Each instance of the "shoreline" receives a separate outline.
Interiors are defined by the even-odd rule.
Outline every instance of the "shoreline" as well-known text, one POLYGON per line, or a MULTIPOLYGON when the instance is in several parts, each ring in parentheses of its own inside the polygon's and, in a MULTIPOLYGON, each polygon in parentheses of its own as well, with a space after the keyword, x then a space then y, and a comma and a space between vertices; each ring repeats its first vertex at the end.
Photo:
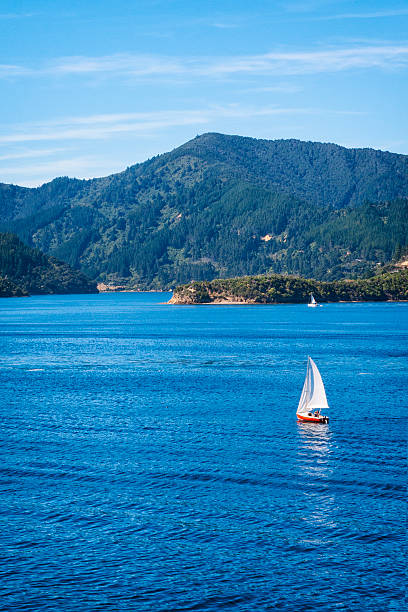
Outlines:
POLYGON ((120 286, 110 286, 103 283, 98 283, 97 285, 98 293, 102 294, 109 293, 107 294, 116 293, 171 293, 171 291, 150 289, 150 290, 135 289, 127 288, 120 286))
MULTIPOLYGON (((251 302, 243 302, 223 300, 219 300, 211 302, 203 302, 199 303, 189 302, 174 302, 170 301, 162 303, 173 306, 198 306, 221 305, 244 306, 279 306, 283 305, 287 306, 292 305, 299 305, 308 306, 308 303, 304 302, 271 302, 267 303, 251 302)), ((341 304, 364 303, 408 303, 408 300, 342 300, 329 302, 325 302, 318 304, 321 306, 332 304, 341 304)))

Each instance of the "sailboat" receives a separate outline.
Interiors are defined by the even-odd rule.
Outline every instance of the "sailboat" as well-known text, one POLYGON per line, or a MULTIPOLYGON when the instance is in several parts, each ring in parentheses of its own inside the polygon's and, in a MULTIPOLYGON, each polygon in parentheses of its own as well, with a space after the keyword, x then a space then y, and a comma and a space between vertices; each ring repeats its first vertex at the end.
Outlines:
POLYGON ((311 357, 308 357, 306 376, 297 410, 297 418, 301 421, 319 423, 328 423, 330 419, 326 416, 321 414, 322 409, 328 408, 327 400, 324 385, 319 371, 315 363, 311 357))
POLYGON ((312 293, 310 294, 311 298, 309 304, 308 302, 308 307, 315 307, 320 306, 315 299, 312 293))

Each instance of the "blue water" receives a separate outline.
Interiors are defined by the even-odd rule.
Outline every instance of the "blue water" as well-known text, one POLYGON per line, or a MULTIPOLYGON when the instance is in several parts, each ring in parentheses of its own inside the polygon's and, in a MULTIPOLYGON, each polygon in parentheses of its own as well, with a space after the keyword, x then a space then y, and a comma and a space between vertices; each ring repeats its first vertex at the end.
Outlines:
POLYGON ((406 509, 406 405, 408 334, 408 304, 331 304, 315 310, 301 305, 267 306, 166 306, 167 294, 108 294, 92 296, 51 296, 0 300, 1 459, 0 470, 0 610, 70 610, 204 611, 323 610, 403 610, 405 581, 404 548, 406 509), (298 425, 295 413, 304 379, 307 355, 313 356, 322 374, 331 410, 329 425, 298 425))

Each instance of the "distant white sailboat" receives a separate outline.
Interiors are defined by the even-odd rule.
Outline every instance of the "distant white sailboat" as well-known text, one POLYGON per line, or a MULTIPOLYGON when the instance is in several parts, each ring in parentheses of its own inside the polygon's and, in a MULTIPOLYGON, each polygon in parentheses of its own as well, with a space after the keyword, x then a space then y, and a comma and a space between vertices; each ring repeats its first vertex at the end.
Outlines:
POLYGON ((328 405, 324 385, 319 371, 312 358, 308 357, 306 376, 297 410, 297 418, 302 421, 320 423, 328 423, 330 419, 326 416, 321 414, 321 409, 327 409, 328 405))
POLYGON ((309 304, 308 302, 308 307, 315 307, 320 306, 315 299, 312 293, 310 294, 311 298, 309 304))

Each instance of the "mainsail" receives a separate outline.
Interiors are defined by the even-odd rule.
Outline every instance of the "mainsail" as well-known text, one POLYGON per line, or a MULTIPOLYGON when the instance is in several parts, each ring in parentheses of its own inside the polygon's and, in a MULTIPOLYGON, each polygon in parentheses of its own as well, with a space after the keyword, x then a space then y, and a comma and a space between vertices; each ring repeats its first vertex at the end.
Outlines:
POLYGON ((297 411, 298 414, 303 414, 307 413, 311 410, 328 408, 327 400, 324 385, 319 371, 316 365, 312 359, 308 356, 307 371, 305 381, 303 387, 302 392, 297 411))

